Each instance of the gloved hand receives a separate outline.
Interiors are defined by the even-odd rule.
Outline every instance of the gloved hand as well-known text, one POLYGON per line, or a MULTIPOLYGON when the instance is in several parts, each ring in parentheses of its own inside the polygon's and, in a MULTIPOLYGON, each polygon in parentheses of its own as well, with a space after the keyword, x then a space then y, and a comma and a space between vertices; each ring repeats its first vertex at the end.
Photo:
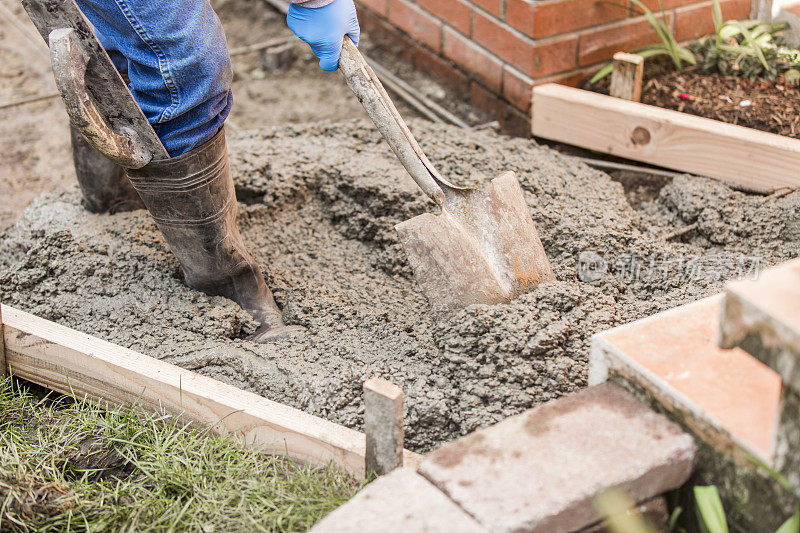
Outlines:
POLYGON ((287 16, 287 24, 297 37, 308 43, 314 53, 319 59, 319 67, 326 71, 337 71, 344 35, 348 35, 354 43, 358 44, 360 29, 353 0, 335 0, 322 7, 311 8, 290 4, 287 16))

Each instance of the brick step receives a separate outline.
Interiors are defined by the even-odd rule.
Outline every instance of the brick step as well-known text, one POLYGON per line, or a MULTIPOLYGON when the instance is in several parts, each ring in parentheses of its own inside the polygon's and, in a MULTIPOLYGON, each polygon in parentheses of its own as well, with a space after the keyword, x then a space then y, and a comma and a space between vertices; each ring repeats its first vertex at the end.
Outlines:
MULTIPOLYGON (((610 381, 620 384, 657 411, 666 413, 698 438, 700 459, 691 484, 718 486, 729 523, 736 524, 744 531, 774 531, 791 512, 795 495, 785 489, 756 463, 760 462, 783 472, 796 487, 800 487, 800 465, 789 460, 796 456, 781 438, 779 419, 794 408, 794 420, 800 421, 800 401, 785 407, 786 399, 780 376, 741 348, 723 349, 718 346, 720 315, 723 295, 717 295, 595 335, 591 342, 589 385, 610 381)), ((688 492, 684 500, 688 505, 694 500, 688 492)), ((797 422, 788 430, 797 432, 797 422)))
POLYGON ((800 393, 800 258, 764 271, 757 281, 736 281, 727 284, 720 319, 720 347, 731 348, 739 346, 777 372, 785 384, 800 393))
POLYGON ((780 407, 771 465, 786 476, 800 496, 800 258, 764 271, 756 281, 735 281, 727 284, 720 316, 719 346, 745 350, 777 373, 782 381, 780 407))
POLYGON ((692 472, 696 451, 693 439, 665 417, 653 412, 621 388, 611 384, 604 384, 543 405, 461 438, 436 450, 424 458, 417 474, 409 471, 397 471, 369 485, 358 496, 329 515, 314 529, 317 533, 361 529, 352 525, 372 523, 382 531, 539 531, 553 533, 581 530, 599 521, 591 501, 600 490, 619 485, 646 510, 665 510, 664 502, 656 497, 683 484, 692 472))
POLYGON ((481 533, 487 531, 425 479, 409 468, 400 468, 370 483, 353 498, 325 517, 311 529, 311 533, 392 532, 402 533, 421 532, 446 532, 481 533))
POLYGON ((717 295, 594 335, 592 340, 589 377, 590 385, 604 382, 611 377, 639 389, 656 399, 660 406, 679 417, 693 432, 716 448, 733 452, 744 451, 768 464, 772 462, 781 385, 779 376, 741 349, 723 350, 717 346, 719 312, 722 296, 717 295))

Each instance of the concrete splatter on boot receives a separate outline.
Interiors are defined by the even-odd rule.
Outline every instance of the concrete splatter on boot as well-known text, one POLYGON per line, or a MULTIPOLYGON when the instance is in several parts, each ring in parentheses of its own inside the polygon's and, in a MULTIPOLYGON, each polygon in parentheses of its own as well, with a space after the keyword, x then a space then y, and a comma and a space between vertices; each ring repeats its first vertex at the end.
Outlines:
POLYGON ((123 168, 116 164, 92 147, 74 127, 70 125, 71 140, 73 160, 78 182, 83 195, 83 206, 92 213, 114 213, 144 208, 144 204, 126 176, 123 168))
POLYGON ((234 301, 262 324, 251 340, 264 343, 282 338, 303 328, 296 326, 285 326, 280 312, 257 264, 245 247, 237 226, 237 203, 229 163, 224 132, 222 128, 211 140, 185 154, 166 160, 154 161, 139 169, 127 171, 131 181, 162 232, 168 245, 181 264, 188 285, 211 295, 221 295, 234 301))

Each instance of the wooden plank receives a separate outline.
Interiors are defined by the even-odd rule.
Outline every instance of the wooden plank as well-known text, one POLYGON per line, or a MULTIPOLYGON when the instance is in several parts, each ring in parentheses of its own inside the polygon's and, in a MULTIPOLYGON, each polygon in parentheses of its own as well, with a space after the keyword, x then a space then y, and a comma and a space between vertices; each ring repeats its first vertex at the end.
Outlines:
POLYGON ((556 84, 546 84, 533 88, 532 134, 536 136, 699 175, 715 178, 758 192, 769 192, 783 188, 800 187, 800 140, 724 123, 556 84))
POLYGON ((395 469, 403 466, 403 441, 404 437, 403 418, 403 391, 399 387, 388 381, 381 378, 374 377, 363 383, 364 402, 365 406, 364 425, 366 437, 366 448, 365 467, 367 473, 373 472, 379 475, 384 475, 395 469))
MULTIPOLYGON (((15 375, 63 393, 70 393, 102 403, 122 404, 136 401, 145 408, 181 413, 189 419, 205 425, 214 425, 218 431, 235 436, 247 446, 256 446, 270 453, 285 455, 312 464, 323 465, 333 463, 361 479, 365 474, 365 438, 364 434, 235 387, 127 349, 7 306, 1 306, 4 320, 4 336, 8 366, 15 375)), ((405 463, 414 467, 419 461, 419 455, 405 450, 405 463)))
POLYGON ((644 63, 644 59, 641 55, 619 52, 613 55, 613 67, 610 84, 610 95, 614 97, 637 102, 641 101, 641 93, 644 63))

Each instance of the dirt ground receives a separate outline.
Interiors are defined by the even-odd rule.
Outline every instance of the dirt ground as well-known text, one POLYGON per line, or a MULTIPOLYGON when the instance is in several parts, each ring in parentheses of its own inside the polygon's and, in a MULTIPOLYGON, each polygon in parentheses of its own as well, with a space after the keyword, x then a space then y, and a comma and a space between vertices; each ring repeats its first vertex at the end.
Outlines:
POLYGON ((447 440, 585 386, 589 339, 594 332, 720 291, 723 280, 800 254, 800 192, 778 198, 746 195, 713 181, 685 176, 666 183, 653 200, 632 208, 621 184, 571 158, 527 140, 504 137, 488 131, 466 131, 417 120, 411 125, 433 162, 457 184, 476 184, 510 169, 516 170, 558 280, 506 304, 472 306, 444 319, 434 320, 412 277, 393 230, 394 224, 433 207, 417 190, 369 122, 359 121, 288 126, 228 134, 239 199, 244 201, 241 225, 245 239, 265 270, 288 323, 306 326, 306 332, 273 345, 257 345, 243 339, 255 326, 233 303, 189 290, 181 282, 179 268, 145 211, 103 217, 84 212, 75 189, 40 197, 0 241, 0 296, 4 302, 353 427, 361 426, 361 383, 375 374, 395 382, 405 390, 407 445, 423 452, 447 440), (578 278, 578 261, 583 251, 600 255, 599 268, 578 278), (698 227, 669 243, 664 239, 671 233, 695 222, 698 227))
MULTIPOLYGON (((49 63, 49 52, 18 1, 0 0, 0 145, 4 151, 0 163, 0 230, 10 226, 30 202, 41 193, 70 185, 75 180, 69 149, 68 118, 58 97, 6 108, 2 105, 29 97, 52 94, 56 91, 49 63)), ((232 56, 234 76, 234 104, 227 124, 230 131, 283 124, 341 120, 367 116, 339 74, 320 71, 307 45, 296 39, 293 48, 295 58, 287 69, 276 72, 264 71, 257 52, 232 56)), ((286 26, 284 17, 261 0, 213 0, 212 4, 222 20, 230 49, 293 35, 286 26)), ((389 54, 375 49, 371 44, 368 35, 364 35, 361 47, 428 96, 448 106, 470 124, 483 122, 486 118, 469 106, 456 104, 458 99, 449 98, 446 90, 429 78, 408 68, 389 54)), ((417 114, 397 98, 396 105, 404 117, 414 118, 417 114)))

